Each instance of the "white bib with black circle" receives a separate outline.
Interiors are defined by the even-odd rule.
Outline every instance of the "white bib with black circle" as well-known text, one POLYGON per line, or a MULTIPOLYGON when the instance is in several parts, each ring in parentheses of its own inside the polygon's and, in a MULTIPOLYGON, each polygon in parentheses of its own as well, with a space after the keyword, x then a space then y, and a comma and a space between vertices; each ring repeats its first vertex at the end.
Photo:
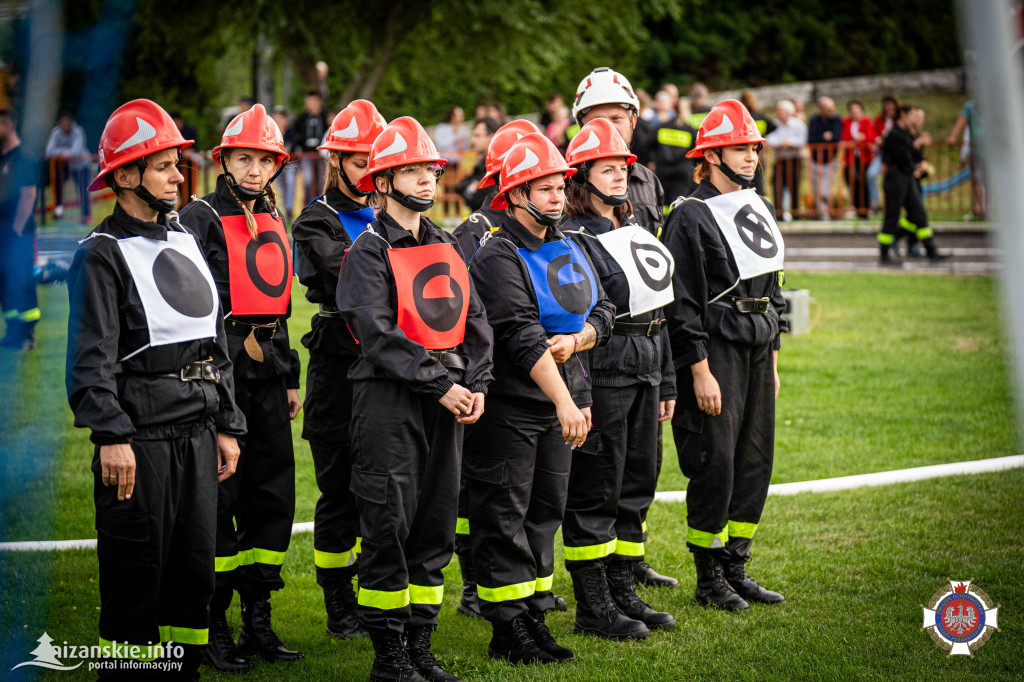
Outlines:
POLYGON ((639 225, 629 224, 597 236, 602 246, 616 262, 626 277, 629 288, 629 316, 635 316, 669 305, 673 299, 672 277, 674 272, 674 261, 669 251, 648 231, 639 225))
POLYGON ((783 238, 775 219, 762 199, 752 188, 723 194, 703 200, 711 211, 718 228, 731 250, 742 280, 748 280, 761 275, 782 270, 784 266, 784 247, 783 238))
POLYGON ((215 337, 219 301, 214 280, 194 238, 188 233, 169 231, 165 241, 138 236, 118 240, 118 245, 126 262, 140 296, 146 317, 151 347, 215 337))

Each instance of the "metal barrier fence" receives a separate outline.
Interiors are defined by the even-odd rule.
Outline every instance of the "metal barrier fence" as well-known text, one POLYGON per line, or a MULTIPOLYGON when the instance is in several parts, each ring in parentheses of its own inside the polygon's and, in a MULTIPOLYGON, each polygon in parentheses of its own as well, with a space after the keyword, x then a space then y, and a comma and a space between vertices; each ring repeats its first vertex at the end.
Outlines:
MULTIPOLYGON (((766 147, 762 154, 763 190, 776 207, 780 219, 817 219, 866 218, 884 207, 883 168, 874 145, 842 143, 808 145, 791 149, 766 147)), ((963 155, 960 146, 937 142, 924 149, 930 172, 921 182, 926 207, 932 220, 958 220, 972 212, 972 186, 984 179, 969 150, 963 155)), ((48 160, 43 191, 39 192, 36 213, 42 225, 52 218, 90 223, 91 205, 112 198, 111 190, 89 194, 85 189, 98 168, 96 155, 85 157, 55 157, 48 160)), ((323 192, 326 159, 317 152, 296 153, 274 184, 278 207, 293 219, 307 203, 323 192)), ((443 154, 458 160, 449 162, 439 184, 438 200, 427 215, 438 224, 454 226, 471 213, 454 187, 472 170, 477 158, 473 152, 443 154)), ((194 153, 180 166, 185 179, 179 190, 180 206, 188 202, 191 195, 201 196, 212 191, 221 168, 207 154, 194 153)), ((668 204, 676 197, 665 197, 668 204)))

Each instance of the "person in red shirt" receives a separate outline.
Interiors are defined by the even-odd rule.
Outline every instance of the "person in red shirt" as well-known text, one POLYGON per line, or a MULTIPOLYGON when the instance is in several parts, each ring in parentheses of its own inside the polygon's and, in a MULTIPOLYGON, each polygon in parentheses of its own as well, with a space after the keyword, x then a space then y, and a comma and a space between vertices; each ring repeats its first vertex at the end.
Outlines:
POLYGON ((851 203, 858 216, 867 217, 870 204, 865 172, 874 154, 873 142, 876 136, 872 121, 865 114, 863 104, 857 100, 851 100, 848 104, 848 116, 843 118, 840 140, 844 145, 844 174, 851 196, 851 203))

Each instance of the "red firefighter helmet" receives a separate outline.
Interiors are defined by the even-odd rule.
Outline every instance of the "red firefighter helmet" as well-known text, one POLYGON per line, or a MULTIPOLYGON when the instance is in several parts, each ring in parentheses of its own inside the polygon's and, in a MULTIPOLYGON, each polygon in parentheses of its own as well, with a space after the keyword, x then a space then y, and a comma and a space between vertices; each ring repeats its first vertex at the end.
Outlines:
POLYGON ((277 155, 279 165, 286 163, 291 156, 285 151, 283 136, 276 122, 267 113, 263 105, 257 103, 248 110, 235 116, 223 132, 221 143, 212 150, 213 161, 221 163, 222 150, 230 148, 245 148, 269 152, 277 155))
POLYGON ((379 113, 374 104, 366 100, 359 99, 352 102, 335 117, 327 133, 325 143, 317 147, 318 150, 327 150, 343 152, 369 152, 373 142, 386 126, 386 121, 379 113))
POLYGON ((542 133, 531 133, 523 137, 510 148, 502 163, 500 174, 500 192, 491 200, 491 209, 501 210, 508 206, 507 193, 510 189, 539 178, 557 173, 563 173, 566 179, 575 174, 577 169, 570 168, 553 143, 542 133))
POLYGON ((500 172, 502 161, 509 150, 518 140, 530 133, 541 133, 540 129, 530 121, 523 119, 517 119, 509 122, 499 128, 493 135, 488 147, 485 158, 486 173, 478 183, 476 188, 480 189, 496 184, 495 176, 500 172))
POLYGON ((616 157, 625 157, 627 165, 633 164, 636 160, 636 156, 632 154, 619 133, 611 122, 603 118, 597 118, 584 125, 571 141, 567 148, 566 159, 569 166, 576 167, 583 163, 601 158, 616 157))
POLYGON ((702 157, 705 149, 753 143, 760 143, 765 141, 757 128, 754 120, 745 106, 737 100, 729 99, 715 104, 700 124, 694 148, 685 155, 689 158, 702 157))
POLYGON ((168 113, 159 104, 147 99, 136 99, 121 106, 112 113, 105 126, 99 142, 99 172, 88 187, 89 191, 97 191, 107 186, 106 175, 115 169, 154 153, 173 148, 180 150, 192 145, 194 141, 184 139, 168 113))
POLYGON ((439 155, 433 142, 420 123, 411 117, 404 116, 396 119, 386 126, 374 141, 369 152, 369 162, 365 173, 356 184, 357 190, 366 191, 375 190, 373 176, 381 171, 410 164, 427 162, 436 163, 442 166, 448 162, 439 155))

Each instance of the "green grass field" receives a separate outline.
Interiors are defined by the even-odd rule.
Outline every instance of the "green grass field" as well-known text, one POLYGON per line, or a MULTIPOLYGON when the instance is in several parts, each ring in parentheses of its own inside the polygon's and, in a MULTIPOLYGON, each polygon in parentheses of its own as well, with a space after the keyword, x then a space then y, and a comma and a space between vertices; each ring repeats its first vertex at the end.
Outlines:
MULTIPOLYGON (((435 650, 455 671, 469 679, 634 680, 799 678, 804 679, 1017 679, 1024 664, 1024 588, 1020 580, 1024 556, 1024 475, 1020 470, 858 490, 770 498, 755 544, 751 574, 787 595, 787 604, 739 615, 705 611, 693 602, 694 575, 685 545, 685 505, 656 502, 650 514, 649 559, 658 569, 681 578, 681 590, 643 591, 650 603, 677 616, 678 629, 626 645, 572 635, 572 613, 552 615, 548 621, 559 640, 576 651, 579 662, 554 669, 513 668, 484 659, 489 627, 456 614, 458 567, 451 564, 435 650), (947 658, 921 630, 921 607, 946 578, 972 578, 1001 606, 999 632, 971 658, 947 658)), ((788 287, 809 288, 814 299, 812 334, 785 338, 779 366, 783 385, 778 405, 775 482, 789 482, 1021 453, 993 280, 979 277, 790 273, 788 287)), ((2 398, 10 456, 3 469, 3 541, 94 537, 88 435, 72 427, 63 391, 65 291, 45 289, 39 349, 21 361, 19 391, 2 398)), ((44 629, 58 642, 94 643, 99 604, 94 551, 0 555, 0 635, 5 636, 0 671, 27 659, 44 629)), ((368 641, 337 642, 323 635, 322 598, 313 576, 311 534, 296 535, 284 569, 288 587, 274 599, 275 623, 285 642, 305 651, 308 659, 292 666, 261 665, 244 680, 364 680, 373 657, 368 641)), ((310 521, 317 494, 309 451, 294 423, 298 501, 296 521, 310 521)), ((664 464, 659 489, 685 489, 667 429, 664 464)), ((292 333, 296 340, 307 327, 311 308, 296 291, 292 333)), ((554 588, 572 602, 568 574, 557 569, 554 588)), ((52 672, 38 679, 87 679, 85 674, 52 672)), ((29 679, 20 668, 11 679, 29 679)), ((207 679, 237 679, 209 673, 207 679)), ((0 377, 10 387, 14 376, 0 377)))

